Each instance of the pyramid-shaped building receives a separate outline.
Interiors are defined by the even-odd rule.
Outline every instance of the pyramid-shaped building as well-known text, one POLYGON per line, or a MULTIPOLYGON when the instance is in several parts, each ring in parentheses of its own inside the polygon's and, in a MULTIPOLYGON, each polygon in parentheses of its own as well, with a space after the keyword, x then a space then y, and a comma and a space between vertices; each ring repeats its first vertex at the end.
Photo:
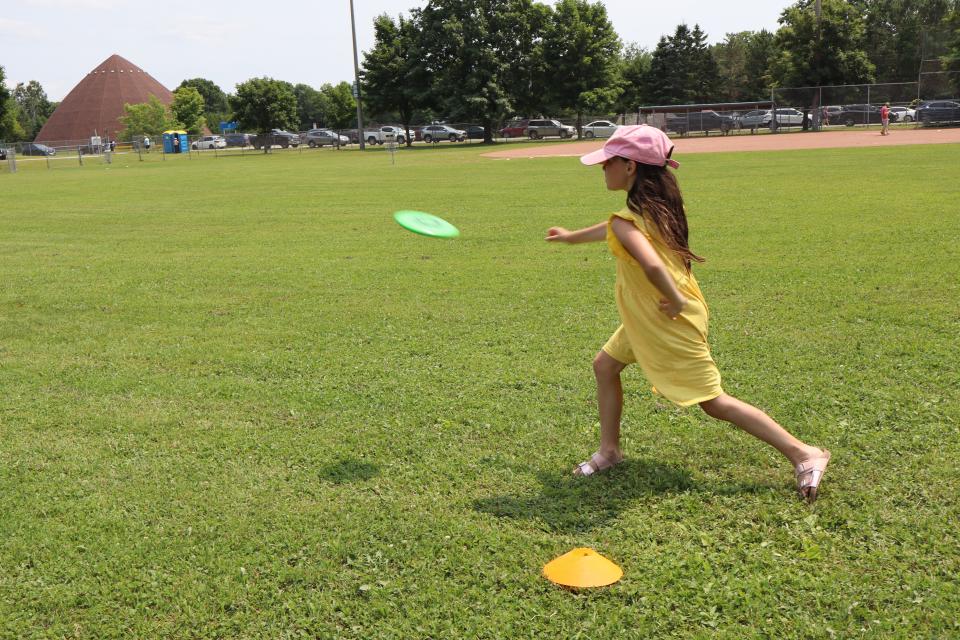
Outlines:
POLYGON ((115 53, 104 61, 79 82, 58 106, 37 135, 36 141, 54 146, 88 141, 94 135, 116 139, 122 127, 118 118, 124 114, 124 103, 135 104, 147 102, 153 94, 164 104, 170 104, 173 98, 172 93, 146 72, 115 53))

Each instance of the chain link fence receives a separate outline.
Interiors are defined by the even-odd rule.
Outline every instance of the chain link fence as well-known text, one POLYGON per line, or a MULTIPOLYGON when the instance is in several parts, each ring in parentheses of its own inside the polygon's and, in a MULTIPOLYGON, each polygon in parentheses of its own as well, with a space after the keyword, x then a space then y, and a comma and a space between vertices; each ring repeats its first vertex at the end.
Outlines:
POLYGON ((784 88, 772 88, 769 100, 755 102, 644 106, 637 110, 638 120, 677 135, 718 135, 772 133, 792 130, 817 131, 876 126, 881 126, 881 106, 890 106, 890 121, 893 126, 945 126, 960 125, 960 77, 960 72, 938 71, 923 75, 915 82, 784 88))
MULTIPOLYGON (((73 168, 118 162, 164 162, 175 159, 222 158, 280 153, 302 154, 356 147, 359 140, 358 129, 320 128, 298 132, 275 132, 262 140, 254 133, 228 132, 221 135, 193 135, 187 137, 187 143, 173 153, 163 145, 162 136, 150 136, 149 147, 143 137, 110 139, 102 138, 50 141, 43 143, 22 142, 10 143, 0 142, 0 174, 40 168, 49 170, 73 168)), ((491 127, 491 136, 495 141, 576 138, 577 118, 523 118, 507 119, 491 127), (542 136, 531 138, 528 123, 542 121, 554 121, 573 133, 553 133, 541 128, 542 136), (505 135, 505 129, 513 124, 521 127, 518 135, 505 135)), ((414 144, 437 146, 453 144, 480 144, 485 137, 482 124, 468 122, 412 123, 408 133, 414 144), (443 131, 439 136, 435 128, 442 127, 443 131)), ((390 139, 384 130, 389 129, 398 148, 404 148, 407 137, 407 128, 397 123, 382 124, 374 122, 364 128, 364 139, 368 147, 381 148, 390 139)), ((584 115, 581 119, 584 124, 601 121, 617 124, 635 124, 640 121, 637 114, 584 115)), ((596 134, 582 137, 607 137, 598 129, 596 134)))

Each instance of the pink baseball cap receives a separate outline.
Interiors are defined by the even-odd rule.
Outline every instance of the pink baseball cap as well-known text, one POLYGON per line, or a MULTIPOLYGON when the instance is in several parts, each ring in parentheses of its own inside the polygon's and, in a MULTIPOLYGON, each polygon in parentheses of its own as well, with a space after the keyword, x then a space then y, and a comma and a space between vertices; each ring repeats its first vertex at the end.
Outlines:
POLYGON ((593 165, 601 163, 613 157, 622 157, 644 164, 656 166, 669 166, 675 168, 679 168, 679 162, 670 159, 674 146, 666 134, 658 128, 646 125, 620 126, 599 150, 583 155, 580 159, 584 165, 593 165))

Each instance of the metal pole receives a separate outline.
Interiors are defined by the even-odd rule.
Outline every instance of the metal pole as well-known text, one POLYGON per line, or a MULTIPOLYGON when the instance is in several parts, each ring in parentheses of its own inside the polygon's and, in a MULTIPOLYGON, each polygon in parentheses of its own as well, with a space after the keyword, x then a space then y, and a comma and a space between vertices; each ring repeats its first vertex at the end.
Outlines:
POLYGON ((355 72, 358 135, 359 145, 361 150, 365 150, 365 145, 363 127, 359 70, 356 35, 355 20, 353 0, 350 0, 350 7, 353 47, 353 52, 355 72))

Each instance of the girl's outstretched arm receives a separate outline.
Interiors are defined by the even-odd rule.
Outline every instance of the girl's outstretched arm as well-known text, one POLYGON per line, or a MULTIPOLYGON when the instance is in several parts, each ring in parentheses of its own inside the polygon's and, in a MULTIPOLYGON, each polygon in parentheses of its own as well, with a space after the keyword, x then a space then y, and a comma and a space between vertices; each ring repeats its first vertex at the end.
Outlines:
POLYGON ((606 239, 606 222, 604 221, 592 226, 574 231, 570 231, 562 227, 551 227, 548 231, 545 240, 549 242, 564 242, 572 244, 579 243, 602 241, 606 239))
POLYGON ((649 241, 631 221, 617 217, 612 220, 613 231, 623 247, 636 259, 643 269, 645 274, 650 281, 664 297, 661 301, 660 309, 670 317, 674 319, 680 314, 687 301, 678 289, 674 281, 660 257, 649 241))

